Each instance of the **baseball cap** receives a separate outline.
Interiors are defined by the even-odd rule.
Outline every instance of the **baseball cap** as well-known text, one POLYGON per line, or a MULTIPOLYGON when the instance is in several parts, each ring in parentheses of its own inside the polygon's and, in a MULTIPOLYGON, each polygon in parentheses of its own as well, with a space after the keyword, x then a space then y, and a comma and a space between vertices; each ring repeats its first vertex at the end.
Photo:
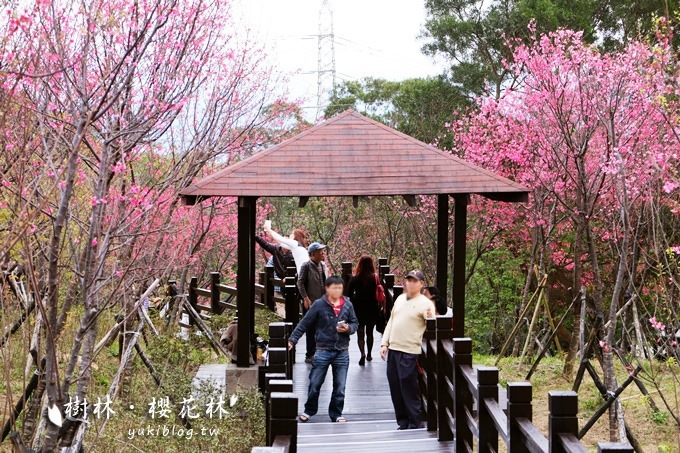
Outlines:
POLYGON ((311 253, 318 250, 322 250, 326 248, 328 246, 318 243, 320 242, 314 242, 310 244, 308 248, 308 253, 312 254, 311 253))
POLYGON ((412 270, 407 274, 406 279, 412 278, 418 280, 425 282, 425 277, 423 272, 419 270, 412 270))

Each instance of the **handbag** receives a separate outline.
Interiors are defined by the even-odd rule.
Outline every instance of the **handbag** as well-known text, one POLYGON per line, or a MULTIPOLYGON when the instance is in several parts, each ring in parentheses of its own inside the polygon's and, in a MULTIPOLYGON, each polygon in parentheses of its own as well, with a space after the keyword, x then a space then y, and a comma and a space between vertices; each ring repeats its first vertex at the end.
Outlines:
POLYGON ((385 290, 379 279, 379 277, 376 273, 375 277, 376 279, 376 299, 379 305, 378 314, 376 325, 376 329, 380 334, 384 333, 387 321, 386 311, 386 302, 387 298, 385 290))
POLYGON ((379 305, 383 308, 385 307, 386 299, 385 290, 379 279, 379 278, 378 274, 375 274, 376 284, 376 294, 375 296, 377 301, 379 305))

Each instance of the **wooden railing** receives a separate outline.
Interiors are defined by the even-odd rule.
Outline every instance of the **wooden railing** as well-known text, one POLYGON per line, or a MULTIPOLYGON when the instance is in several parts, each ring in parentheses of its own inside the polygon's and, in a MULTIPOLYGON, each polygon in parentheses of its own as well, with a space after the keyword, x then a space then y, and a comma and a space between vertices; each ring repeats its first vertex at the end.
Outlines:
MULTIPOLYGON (((438 432, 439 441, 455 441, 455 451, 473 451, 488 452, 498 451, 499 439, 506 445, 508 452, 587 452, 586 448, 578 437, 578 397, 574 391, 549 391, 549 424, 547 438, 532 422, 532 385, 528 382, 509 382, 506 389, 500 386, 498 380, 498 369, 494 367, 472 367, 472 341, 468 338, 452 338, 451 318, 441 316, 434 319, 428 319, 423 342, 424 359, 421 386, 428 430, 438 432)), ((598 446, 598 452, 634 452, 627 442, 619 443, 600 442, 598 446)))
POLYGON ((286 322, 279 322, 269 324, 270 340, 266 364, 258 368, 259 388, 264 400, 265 411, 266 447, 256 447, 252 448, 252 453, 295 453, 297 449, 297 411, 298 401, 297 397, 293 392, 293 366, 292 353, 287 347, 289 337, 292 332, 293 324, 286 322))

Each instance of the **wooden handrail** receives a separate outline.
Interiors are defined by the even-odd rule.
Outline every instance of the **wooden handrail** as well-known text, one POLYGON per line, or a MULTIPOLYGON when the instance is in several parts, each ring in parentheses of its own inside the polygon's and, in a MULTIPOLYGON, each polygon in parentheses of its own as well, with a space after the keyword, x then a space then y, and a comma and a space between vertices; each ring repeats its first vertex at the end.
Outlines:
POLYGON ((530 452, 540 453, 549 451, 549 446, 548 441, 543 434, 529 419, 523 418, 518 418, 517 421, 519 428, 523 435, 523 442, 530 452))
MULTIPOLYGON (((588 451, 578 438, 577 393, 570 391, 549 391, 549 433, 548 437, 532 423, 532 391, 530 383, 509 382, 506 390, 498 384, 498 368, 472 365, 472 344, 469 338, 450 339, 450 318, 439 317, 428 320, 423 342, 425 376, 421 379, 421 383, 427 416, 428 430, 437 430, 439 440, 454 440, 453 432, 457 431, 455 436, 456 450, 470 452, 475 438, 481 451, 497 451, 499 438, 507 447, 508 452, 568 452, 581 453, 588 451), (436 386, 434 394, 431 386, 436 386)), ((612 445, 601 442, 598 446, 602 451, 631 451, 628 443, 612 445)))

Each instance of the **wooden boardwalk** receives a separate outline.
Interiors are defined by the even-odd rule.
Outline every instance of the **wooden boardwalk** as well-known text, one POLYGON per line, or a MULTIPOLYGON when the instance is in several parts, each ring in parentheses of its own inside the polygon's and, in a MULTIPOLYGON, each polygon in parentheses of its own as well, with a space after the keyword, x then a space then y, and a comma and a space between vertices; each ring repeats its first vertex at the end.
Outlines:
MULTIPOLYGON (((322 387, 319 402, 319 412, 306 423, 298 423, 298 452, 336 452, 342 449, 358 452, 426 452, 449 451, 453 450, 453 442, 438 442, 436 433, 421 429, 398 431, 386 377, 386 363, 380 359, 379 352, 380 335, 376 333, 376 343, 373 349, 373 360, 362 367, 358 365, 360 355, 356 340, 356 334, 352 336, 350 347, 350 365, 347 378, 345 403, 343 415, 348 419, 347 423, 331 423, 327 411, 332 389, 332 374, 330 370, 322 387)), ((294 366, 294 391, 298 397, 299 405, 299 414, 303 412, 307 396, 308 376, 312 365, 304 363, 305 341, 304 335, 296 347, 296 362, 294 366)))

